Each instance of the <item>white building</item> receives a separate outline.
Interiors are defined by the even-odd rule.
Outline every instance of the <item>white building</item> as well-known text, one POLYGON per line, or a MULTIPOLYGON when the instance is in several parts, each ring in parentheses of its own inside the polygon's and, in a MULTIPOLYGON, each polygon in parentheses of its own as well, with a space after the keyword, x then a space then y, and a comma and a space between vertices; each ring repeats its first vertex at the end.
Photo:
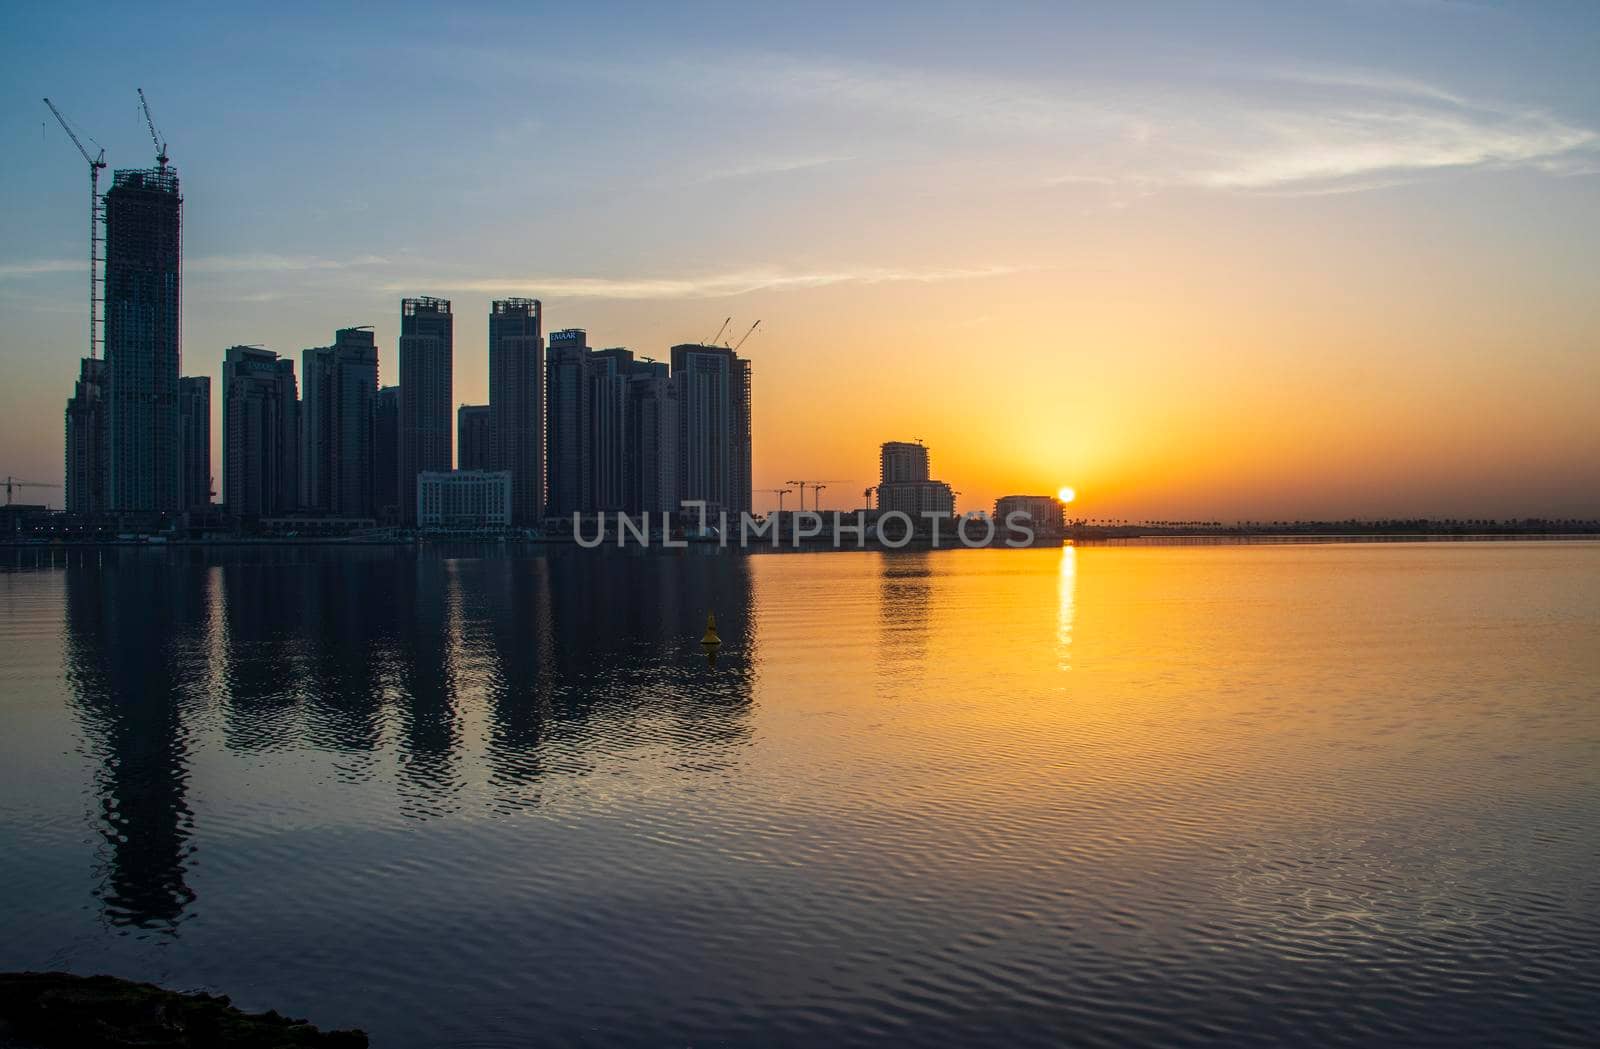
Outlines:
POLYGON ((455 470, 451 471, 421 471, 417 477, 416 505, 418 526, 425 529, 477 529, 510 527, 511 519, 511 471, 455 470))

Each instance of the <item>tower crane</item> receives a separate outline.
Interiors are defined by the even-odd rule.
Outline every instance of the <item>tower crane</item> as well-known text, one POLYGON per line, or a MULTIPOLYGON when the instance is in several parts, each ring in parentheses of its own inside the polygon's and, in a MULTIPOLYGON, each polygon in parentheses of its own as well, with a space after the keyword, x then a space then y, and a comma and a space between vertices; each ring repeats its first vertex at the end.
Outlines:
POLYGON ((736 352, 741 348, 744 343, 755 331, 762 321, 758 319, 738 342, 731 348, 736 352))
POLYGON ((731 316, 728 316, 723 322, 713 337, 701 345, 712 346, 717 345, 716 341, 723 334, 731 320, 731 316))
POLYGON ((59 485, 19 480, 9 476, 3 481, 6 494, 6 506, 12 505, 13 489, 29 487, 48 488, 59 488, 59 485))
POLYGON ((778 501, 778 514, 783 513, 783 500, 784 496, 793 492, 793 489, 787 488, 770 488, 768 489, 759 489, 758 491, 769 494, 776 494, 778 501))
POLYGON ((157 131, 144 93, 141 87, 137 89, 143 115, 152 140, 157 152, 157 159, 160 171, 164 174, 166 170, 169 160, 167 153, 166 143, 162 141, 157 131))
POLYGON ((97 156, 91 156, 56 106, 47 97, 42 99, 88 164, 91 187, 89 296, 90 306, 89 356, 96 359, 101 342, 100 307, 101 300, 100 249, 102 241, 100 230, 103 217, 103 202, 98 190, 99 172, 107 167, 104 148, 100 148, 97 156))
MULTIPOLYGON (((812 487, 813 491, 818 493, 829 485, 836 483, 850 483, 836 479, 826 479, 821 481, 803 480, 796 480, 786 481, 785 484, 797 486, 800 491, 800 510, 805 511, 804 492, 808 485, 812 487)), ((813 509, 820 509, 816 494, 813 498, 813 509)))

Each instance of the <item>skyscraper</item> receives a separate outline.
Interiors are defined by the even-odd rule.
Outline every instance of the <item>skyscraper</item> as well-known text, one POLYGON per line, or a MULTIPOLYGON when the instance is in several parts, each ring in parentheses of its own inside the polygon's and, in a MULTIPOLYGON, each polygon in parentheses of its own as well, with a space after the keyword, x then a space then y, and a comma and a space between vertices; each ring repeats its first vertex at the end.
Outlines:
POLYGON ((620 347, 591 351, 589 358, 590 425, 589 434, 592 509, 605 511, 630 510, 627 497, 627 474, 629 438, 627 404, 628 383, 635 363, 631 351, 620 347))
POLYGON ((211 452, 211 380, 209 376, 180 377, 179 390, 180 450, 183 509, 188 510, 204 509, 210 506, 212 493, 211 452))
POLYGON ((543 390, 545 362, 541 303, 536 299, 517 298, 493 301, 489 321, 489 382, 491 449, 490 467, 510 472, 512 479, 512 523, 524 527, 536 525, 544 515, 545 461, 546 450, 543 390))
POLYGON ((373 477, 375 512, 380 520, 390 522, 398 520, 400 513, 398 501, 400 390, 396 384, 379 389, 374 414, 373 477))
POLYGON ((626 426, 628 435, 625 508, 631 512, 675 511, 679 508, 678 475, 679 464, 678 397, 665 362, 635 361, 628 381, 626 426))
POLYGON ((374 515, 374 412, 378 379, 378 352, 372 330, 366 326, 337 330, 334 345, 303 350, 302 376, 300 502, 304 508, 339 515, 363 517, 374 515))
POLYGON ((180 471, 179 405, 181 290, 181 199, 176 171, 167 167, 147 170, 118 170, 105 197, 106 237, 104 346, 107 383, 108 507, 115 510, 172 512, 182 508, 183 493, 180 471))
POLYGON ((492 462, 491 410, 489 405, 462 405, 457 408, 457 470, 489 470, 492 462))
POLYGON ((679 424, 678 483, 682 500, 705 500, 709 513, 724 509, 732 513, 752 510, 751 374, 750 363, 725 347, 685 344, 671 348, 672 380, 677 390, 679 424))
POLYGON ((592 510, 592 481, 593 477, 589 354, 585 330, 567 329, 550 334, 545 399, 548 455, 547 514, 563 517, 592 510))
POLYGON ((222 376, 224 444, 223 482, 227 512, 242 515, 266 515, 293 511, 298 504, 298 404, 293 361, 259 347, 235 346, 226 351, 222 376))
POLYGON ((65 438, 64 503, 66 511, 76 513, 96 513, 106 509, 107 429, 105 383, 105 361, 95 358, 83 358, 73 396, 68 400, 65 413, 65 438))
POLYGON ((428 297, 403 299, 399 351, 400 409, 399 469, 397 495, 402 523, 415 524, 417 475, 423 471, 449 471, 452 464, 452 404, 453 320, 450 301, 428 297))

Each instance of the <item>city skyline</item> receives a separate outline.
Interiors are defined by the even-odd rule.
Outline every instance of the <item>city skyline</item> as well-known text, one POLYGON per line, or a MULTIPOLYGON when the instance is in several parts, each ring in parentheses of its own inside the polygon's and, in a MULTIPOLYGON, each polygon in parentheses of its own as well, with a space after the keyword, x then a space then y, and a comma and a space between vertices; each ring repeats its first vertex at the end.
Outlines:
MULTIPOLYGON (((627 26, 560 11, 542 17, 543 37, 573 46, 541 63, 510 63, 504 28, 533 22, 479 13, 443 20, 429 50, 410 46, 418 81, 376 92, 365 50, 336 42, 336 73, 289 61, 296 33, 233 14, 198 17, 165 42, 117 12, 21 21, 17 32, 39 44, 0 74, 17 99, 49 94, 120 170, 152 166, 132 88, 145 87, 185 183, 184 375, 219 378, 226 347, 259 342, 292 360, 337 329, 372 323, 382 386, 399 379, 394 301, 419 294, 451 299, 457 314, 449 411, 489 401, 488 304, 519 294, 543 301, 546 328, 586 327, 595 343, 664 358, 670 346, 704 340, 731 314, 736 332, 763 320, 745 353, 761 371, 753 485, 759 492, 799 475, 854 479, 826 493, 848 506, 874 476, 873 449, 893 435, 925 438, 966 509, 1011 493, 1075 487, 1086 516, 1215 518, 1590 515, 1600 510, 1600 437, 1588 414, 1600 378, 1591 290, 1597 259, 1600 100, 1582 71, 1600 36, 1595 20, 1558 8, 1345 12, 1334 33, 1320 14, 1224 3, 1203 19, 1169 8, 1139 40, 1119 15, 1068 11, 1032 24, 1026 38, 953 11, 925 13, 906 35, 889 12, 849 12, 793 41, 784 16, 731 18, 716 46, 684 44, 655 12, 638 11, 627 26), (189 87, 213 71, 206 46, 245 27, 260 41, 246 68, 217 79, 215 113, 189 87), (130 53, 78 57, 56 43, 92 22, 123 29, 130 53), (397 152, 419 119, 436 133, 422 156, 397 152), (742 87, 733 99, 710 90, 710 68, 742 87)), ((0 257, 6 473, 62 482, 61 411, 83 357, 82 163, 41 106, 16 105, 0 128, 21 168, 0 257)), ((391 55, 398 31, 352 15, 305 15, 329 41, 362 38, 391 55)), ((222 403, 211 396, 212 478, 221 499, 222 403)))

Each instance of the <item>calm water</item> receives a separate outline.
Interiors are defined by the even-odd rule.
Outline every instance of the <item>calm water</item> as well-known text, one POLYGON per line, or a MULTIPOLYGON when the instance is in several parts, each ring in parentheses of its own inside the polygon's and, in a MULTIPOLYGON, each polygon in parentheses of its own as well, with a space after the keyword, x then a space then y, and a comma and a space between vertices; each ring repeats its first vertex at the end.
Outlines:
POLYGON ((369 1029, 377 1046, 998 1044, 1595 1044, 1600 1041, 1600 543, 1134 548, 771 556, 310 550, 9 552, 0 597, 0 969, 67 967, 229 992, 241 1003, 369 1029), (712 666, 696 644, 710 607, 727 644, 712 666))

